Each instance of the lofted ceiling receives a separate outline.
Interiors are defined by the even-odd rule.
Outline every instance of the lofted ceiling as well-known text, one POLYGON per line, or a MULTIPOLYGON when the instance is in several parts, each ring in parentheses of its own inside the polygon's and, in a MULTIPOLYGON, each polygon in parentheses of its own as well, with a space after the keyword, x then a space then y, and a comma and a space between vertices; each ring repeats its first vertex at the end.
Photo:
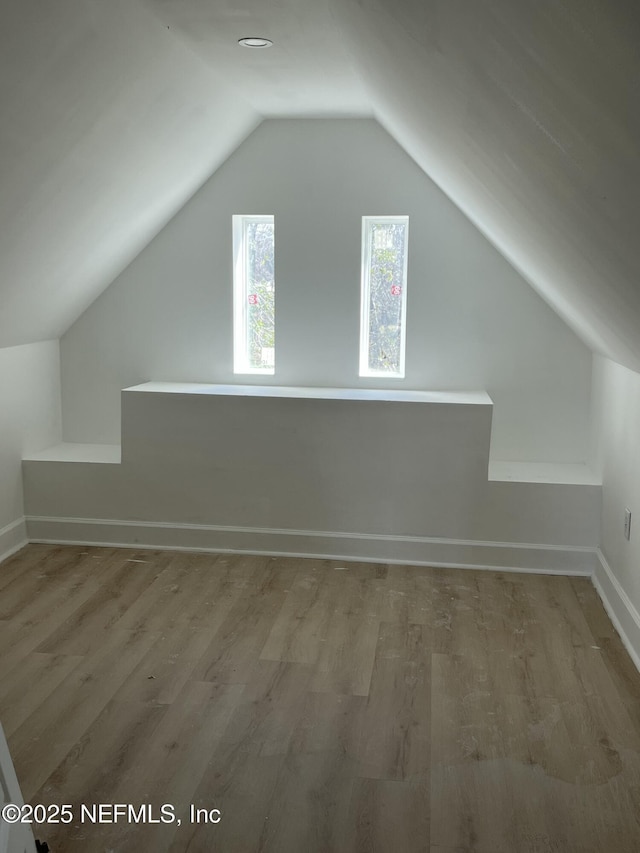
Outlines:
POLYGON ((258 114, 228 80, 221 79, 196 53, 163 26, 148 9, 130 0, 3 0, 3 24, 0 35, 0 346, 58 337, 143 248, 261 120, 258 114))
POLYGON ((352 52, 352 46, 343 31, 343 25, 335 10, 333 0, 203 0, 142 0, 170 30, 179 35, 223 78, 233 82, 257 111, 266 117, 372 115, 372 105, 352 52), (239 37, 265 36, 274 42, 274 48, 266 50, 250 50, 237 47, 239 37))
POLYGON ((591 348, 640 371, 640 202, 640 6, 630 0, 55 0, 5 0, 0 56, 0 346, 60 336, 264 117, 373 115, 591 348), (237 38, 254 35, 270 37, 275 47, 261 52, 238 48, 237 38))
POLYGON ((376 96, 376 114, 382 124, 591 348, 640 371, 640 98, 640 5, 634 0, 348 0, 336 4, 362 70, 376 96))

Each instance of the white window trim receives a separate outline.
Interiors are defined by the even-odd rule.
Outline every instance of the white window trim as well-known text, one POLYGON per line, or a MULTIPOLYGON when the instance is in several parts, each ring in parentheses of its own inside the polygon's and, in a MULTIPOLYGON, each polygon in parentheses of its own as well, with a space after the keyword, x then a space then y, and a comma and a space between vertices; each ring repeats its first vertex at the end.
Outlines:
POLYGON ((405 378, 406 322, 409 221, 409 215, 385 216, 369 216, 362 216, 361 291, 361 316, 359 362, 359 376, 366 378, 376 378, 401 379, 405 378), (370 273, 369 260, 371 256, 372 224, 396 224, 405 223, 405 252, 404 252, 401 315, 400 363, 398 372, 374 370, 369 368, 370 308, 370 273))
POLYGON ((255 375, 275 375, 275 367, 252 367, 248 362, 247 351, 248 319, 247 258, 247 228, 250 223, 275 223, 274 215, 252 215, 234 214, 232 218, 233 248, 233 368, 234 374, 255 375))

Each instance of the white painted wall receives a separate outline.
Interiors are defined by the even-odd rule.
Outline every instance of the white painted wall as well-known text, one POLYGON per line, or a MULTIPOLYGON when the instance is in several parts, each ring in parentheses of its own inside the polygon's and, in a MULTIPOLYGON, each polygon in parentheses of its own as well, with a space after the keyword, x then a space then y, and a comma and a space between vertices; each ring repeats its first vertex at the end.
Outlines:
POLYGON ((636 665, 640 670, 640 379, 640 374, 601 356, 594 356, 592 405, 593 414, 592 469, 602 477, 602 514, 600 546, 601 558, 594 577, 595 584, 636 665), (631 537, 629 541, 624 537, 624 514, 627 507, 632 511, 631 537))
POLYGON ((602 533, 601 549, 615 576, 636 608, 640 610, 640 374, 602 357, 594 357, 594 392, 593 396, 597 430, 594 467, 602 472, 603 484, 602 533), (632 509, 632 534, 629 542, 623 535, 625 507, 632 509))
POLYGON ((123 431, 122 462, 101 448, 95 462, 87 461, 87 445, 67 445, 32 456, 24 462, 25 504, 30 539, 41 540, 195 548, 508 568, 589 574, 593 569, 599 532, 601 486, 594 484, 490 481, 487 476, 492 409, 488 395, 436 394, 360 391, 335 395, 293 392, 287 387, 239 391, 237 386, 189 385, 185 383, 148 383, 123 392, 123 431))
POLYGON ((359 271, 362 214, 409 214, 410 222, 407 354, 407 377, 392 386, 432 390, 486 389, 495 403, 491 457, 507 460, 581 462, 587 456, 591 353, 374 120, 273 120, 263 123, 130 266, 62 337, 61 348, 64 435, 66 441, 112 443, 120 441, 120 389, 147 380, 232 382, 231 295, 231 217, 233 213, 274 213, 276 220, 277 319, 276 376, 261 380, 277 384, 381 387, 379 381, 358 379, 359 271))
POLYGON ((57 340, 0 349, 0 559, 17 544, 24 540, 24 527, 20 525, 24 514, 21 463, 23 453, 41 449, 59 440, 61 427, 60 407, 59 352, 57 340))

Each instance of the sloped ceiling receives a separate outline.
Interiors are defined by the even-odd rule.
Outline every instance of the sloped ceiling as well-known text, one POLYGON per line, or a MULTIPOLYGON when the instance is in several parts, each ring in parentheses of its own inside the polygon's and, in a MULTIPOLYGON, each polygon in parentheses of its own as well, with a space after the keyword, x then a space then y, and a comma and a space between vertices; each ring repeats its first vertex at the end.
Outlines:
POLYGON ((539 292, 593 349, 640 371, 639 201, 640 169, 640 7, 630 0, 108 0, 7 0, 0 47, 0 346, 60 335, 264 116, 373 114, 539 292), (238 49, 238 37, 264 34, 276 43, 269 51, 238 49))
POLYGON ((378 119, 591 348, 640 370, 640 4, 631 0, 347 0, 335 3, 373 92, 378 119))
POLYGON ((60 336, 260 121, 257 112, 226 80, 221 80, 210 67, 145 9, 127 0, 5 0, 0 38, 0 347, 60 336))

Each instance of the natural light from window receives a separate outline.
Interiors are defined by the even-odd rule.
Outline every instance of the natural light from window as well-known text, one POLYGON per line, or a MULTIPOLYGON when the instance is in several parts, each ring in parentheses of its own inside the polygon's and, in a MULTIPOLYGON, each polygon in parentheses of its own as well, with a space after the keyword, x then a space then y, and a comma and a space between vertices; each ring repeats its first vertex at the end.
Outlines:
POLYGON ((406 288, 407 282, 408 216, 387 216, 383 217, 363 216, 362 242, 361 317, 359 375, 365 377, 379 377, 404 378, 405 369, 406 288))
POLYGON ((234 374, 275 374, 275 262, 274 215, 233 215, 234 294, 234 374))

